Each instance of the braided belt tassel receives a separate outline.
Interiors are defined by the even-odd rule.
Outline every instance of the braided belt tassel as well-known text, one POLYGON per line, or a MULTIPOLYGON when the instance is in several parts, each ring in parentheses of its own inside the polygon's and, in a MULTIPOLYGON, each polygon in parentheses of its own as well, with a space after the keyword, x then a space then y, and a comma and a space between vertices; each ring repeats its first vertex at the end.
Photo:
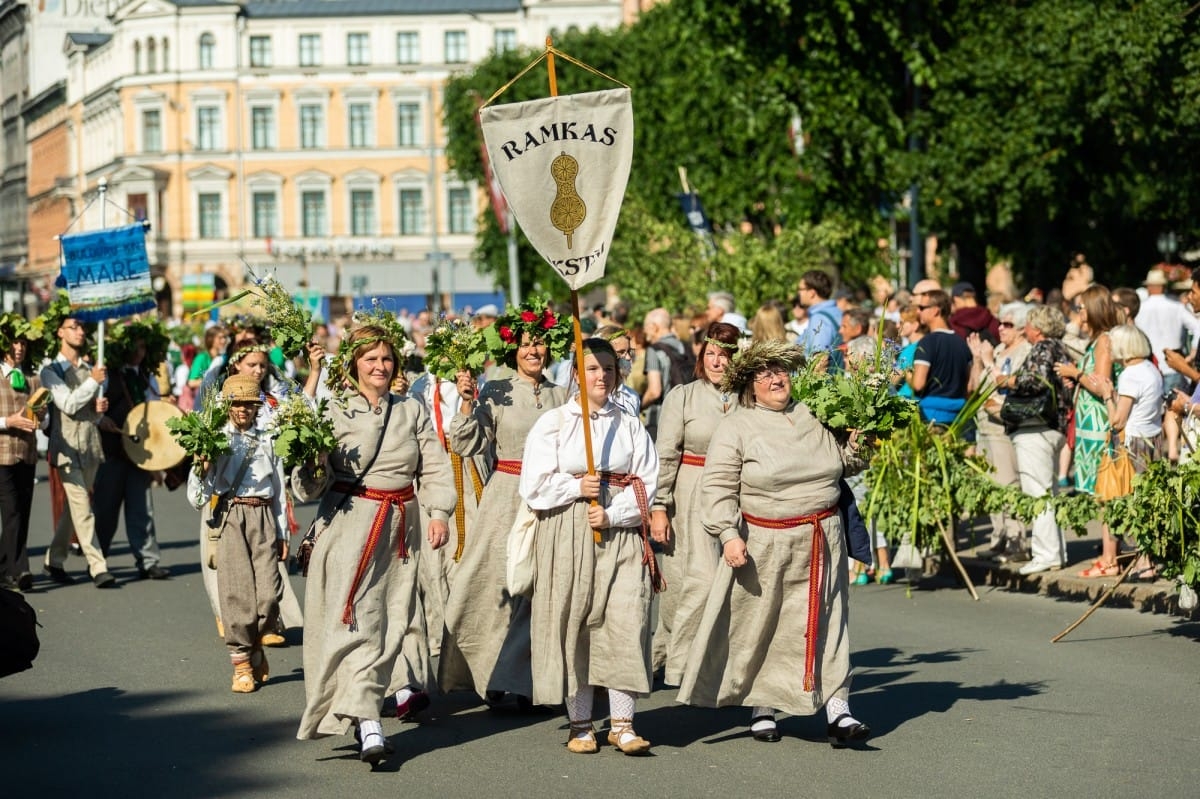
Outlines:
POLYGON ((457 497, 454 513, 457 529, 457 545, 453 558, 456 563, 460 560, 465 544, 466 533, 464 492, 463 466, 463 457, 450 451, 450 459, 454 474, 454 481, 457 497))

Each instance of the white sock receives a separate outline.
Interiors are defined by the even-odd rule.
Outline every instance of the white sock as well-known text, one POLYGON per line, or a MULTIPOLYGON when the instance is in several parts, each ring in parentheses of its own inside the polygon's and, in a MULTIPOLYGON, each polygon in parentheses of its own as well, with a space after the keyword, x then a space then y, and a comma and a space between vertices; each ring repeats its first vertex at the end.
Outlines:
POLYGON ((579 688, 577 692, 566 698, 566 703, 570 722, 577 727, 573 734, 575 738, 587 738, 591 731, 590 723, 592 715, 594 690, 590 684, 579 688))
POLYGON ((837 697, 833 697, 826 703, 826 708, 828 723, 832 724, 837 721, 839 717, 845 716, 839 723, 839 727, 848 727, 853 726, 859 723, 850 713, 850 708, 848 702, 837 697))
POLYGON ((608 693, 610 712, 610 719, 613 723, 612 728, 616 732, 621 743, 625 744, 637 738, 632 725, 637 700, 633 694, 615 689, 609 688, 608 693))
POLYGON ((776 727, 774 708, 759 706, 752 707, 752 715, 751 732, 755 733, 777 728, 776 727))
POLYGON ((395 696, 397 705, 401 706, 416 693, 410 687, 405 687, 396 692, 395 696))
POLYGON ((380 720, 359 720, 359 728, 363 751, 376 746, 384 746, 384 741, 382 734, 382 726, 380 720))

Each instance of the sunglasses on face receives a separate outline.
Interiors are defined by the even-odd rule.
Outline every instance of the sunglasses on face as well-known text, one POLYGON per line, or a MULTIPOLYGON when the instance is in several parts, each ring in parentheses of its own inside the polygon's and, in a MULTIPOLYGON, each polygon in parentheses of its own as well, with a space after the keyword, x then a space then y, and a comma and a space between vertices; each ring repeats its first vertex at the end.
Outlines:
POLYGON ((999 327, 1004 328, 1014 328, 1015 324, 1010 321, 999 321, 999 327))

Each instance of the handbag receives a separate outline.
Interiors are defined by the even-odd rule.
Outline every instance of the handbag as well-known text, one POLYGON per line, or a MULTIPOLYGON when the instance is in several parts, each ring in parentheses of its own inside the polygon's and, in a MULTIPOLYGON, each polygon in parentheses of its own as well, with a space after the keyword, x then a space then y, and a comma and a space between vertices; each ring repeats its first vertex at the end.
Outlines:
POLYGON ((537 513, 522 501, 507 539, 506 578, 506 586, 511 596, 531 596, 536 576, 536 556, 535 552, 537 513))
POLYGON ((1123 434, 1119 434, 1115 448, 1111 447, 1111 431, 1106 438, 1105 449, 1100 460, 1095 483, 1095 494, 1100 500, 1105 501, 1129 495, 1132 491, 1132 485, 1135 472, 1131 457, 1122 442, 1123 434))
MULTIPOLYGON (((382 448, 382 443, 387 431, 393 403, 389 396, 381 430, 373 453, 366 466, 356 478, 352 489, 343 494, 341 498, 328 515, 330 518, 344 507, 354 492, 360 486, 374 464, 382 448)), ((318 519, 314 518, 302 539, 296 553, 296 561, 302 576, 307 577, 311 557, 318 537, 317 526, 318 519)))
POLYGON ((1016 428, 1028 421, 1036 421, 1053 426, 1057 426, 1053 421, 1056 409, 1053 390, 1048 390, 1036 395, 1025 397, 1008 395, 1004 400, 999 413, 1001 422, 1008 428, 1016 428))

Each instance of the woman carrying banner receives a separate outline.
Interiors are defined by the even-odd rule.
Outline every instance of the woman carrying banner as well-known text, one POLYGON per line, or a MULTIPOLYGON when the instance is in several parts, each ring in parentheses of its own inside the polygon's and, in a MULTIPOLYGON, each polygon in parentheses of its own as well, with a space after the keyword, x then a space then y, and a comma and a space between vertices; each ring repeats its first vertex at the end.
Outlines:
MULTIPOLYGON (((339 443, 323 463, 303 465, 293 475, 293 489, 301 502, 321 498, 308 568, 305 615, 308 621, 304 651, 306 706, 297 735, 301 740, 345 733, 354 728, 361 741, 361 760, 374 764, 382 760, 389 747, 382 735, 380 712, 384 697, 394 693, 400 715, 429 702, 422 688, 430 683, 432 669, 418 587, 419 559, 425 546, 418 528, 420 516, 413 484, 420 480, 422 501, 430 516, 425 538, 434 550, 448 541, 448 519, 456 500, 450 463, 435 434, 429 416, 418 401, 389 393, 402 341, 397 327, 361 326, 344 339, 331 368, 352 386, 327 408, 339 443)), ((309 356, 320 363, 319 347, 309 356)))
POLYGON ((655 494, 659 462, 652 440, 638 419, 622 411, 609 397, 619 384, 615 352, 609 342, 594 338, 584 341, 584 380, 590 418, 584 418, 578 397, 540 418, 529 433, 519 493, 538 515, 535 537, 536 568, 532 597, 533 702, 550 705, 566 702, 570 724, 568 751, 591 754, 599 749, 592 722, 594 688, 607 687, 611 719, 608 742, 626 754, 644 754, 651 746, 632 729, 636 697, 650 695, 650 604, 654 589, 660 587, 655 560, 648 541, 649 505, 655 494), (588 474, 583 425, 590 425, 595 473, 588 474))
POLYGON ((733 359, 722 380, 721 389, 738 397, 743 410, 724 419, 711 437, 701 483, 700 514, 706 531, 721 542, 723 554, 687 664, 678 701, 705 707, 736 705, 752 707, 751 732, 757 741, 774 742, 780 739, 774 720, 777 709, 796 715, 812 715, 825 706, 829 741, 836 748, 869 737, 870 729, 849 713, 848 570, 842 517, 838 512, 841 478, 864 468, 854 435, 843 447, 803 404, 792 401, 790 375, 802 361, 801 349, 781 342, 759 342, 733 359))
POLYGON ((549 357, 560 358, 568 350, 571 332, 569 319, 555 314, 544 299, 534 298, 515 308, 509 308, 485 332, 494 357, 515 371, 511 377, 489 380, 478 394, 474 376, 462 371, 457 382, 463 401, 450 426, 450 448, 464 459, 495 450, 496 466, 482 494, 477 514, 479 520, 467 542, 445 608, 446 631, 439 662, 439 684, 443 691, 470 688, 493 703, 506 692, 528 698, 532 691, 529 658, 529 607, 524 597, 511 597, 506 588, 507 540, 520 504, 518 489, 527 435, 537 419, 565 402, 565 393, 543 374, 549 357))
POLYGON ((660 464, 657 493, 651 511, 651 537, 663 546, 662 568, 670 590, 660 598, 658 627, 654 639, 654 667, 665 666, 664 679, 668 685, 678 685, 721 554, 716 542, 705 533, 699 512, 698 491, 709 441, 718 423, 737 408, 737 398, 717 388, 733 354, 737 352, 740 330, 733 325, 717 322, 708 326, 702 339, 695 369, 697 379, 668 394, 662 405, 656 446, 660 464))

